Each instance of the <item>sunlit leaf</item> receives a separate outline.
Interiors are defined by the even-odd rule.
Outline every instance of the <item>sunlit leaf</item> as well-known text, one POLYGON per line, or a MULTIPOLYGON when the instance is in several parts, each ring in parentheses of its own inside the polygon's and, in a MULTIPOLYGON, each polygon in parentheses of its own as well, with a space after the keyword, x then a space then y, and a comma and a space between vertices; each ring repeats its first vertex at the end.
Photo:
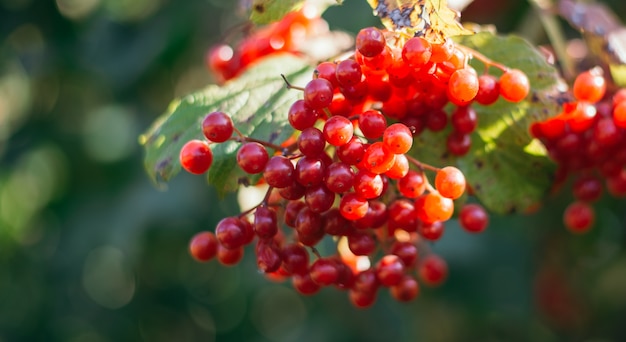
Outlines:
MULTIPOLYGON (((293 134, 293 129, 289 126, 287 115, 289 107, 302 94, 298 91, 286 89, 285 84, 280 74, 284 74, 293 84, 304 84, 307 78, 311 78, 312 68, 303 59, 289 55, 283 55, 270 58, 251 68, 243 75, 221 87, 213 85, 173 102, 168 110, 139 140, 146 150, 145 165, 148 175, 156 182, 166 182, 180 171, 178 156, 181 148, 187 141, 194 139, 202 139, 201 122, 206 114, 215 111, 222 111, 231 115, 235 125, 244 135, 278 144, 293 134)), ((209 183, 215 186, 219 192, 235 191, 239 183, 252 181, 236 164, 236 152, 240 143, 230 142, 212 145, 214 160, 209 172, 209 183)))
POLYGON ((433 43, 441 43, 448 37, 452 36, 473 34, 473 32, 465 28, 457 21, 459 14, 455 11, 449 8, 446 0, 367 0, 374 11, 374 14, 380 17, 385 27, 390 30, 402 31, 410 35, 414 35, 423 37, 433 43))
POLYGON ((281 19, 288 13, 298 10, 303 7, 305 3, 317 9, 321 14, 327 7, 338 4, 342 4, 343 0, 253 0, 250 9, 250 20, 257 24, 267 24, 281 19))

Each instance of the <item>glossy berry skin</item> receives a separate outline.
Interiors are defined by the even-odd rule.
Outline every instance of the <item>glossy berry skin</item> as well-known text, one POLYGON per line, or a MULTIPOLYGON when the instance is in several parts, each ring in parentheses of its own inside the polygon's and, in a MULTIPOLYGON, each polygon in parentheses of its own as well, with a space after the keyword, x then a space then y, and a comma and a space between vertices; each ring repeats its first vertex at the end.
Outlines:
POLYGON ((306 105, 304 100, 296 100, 291 106, 288 112, 288 120, 293 128, 301 131, 305 129, 313 126, 319 117, 319 113, 315 110, 311 108, 306 105))
POLYGON ((461 197, 465 191, 466 186, 466 182, 465 178, 463 174, 460 170, 456 168, 451 166, 447 166, 439 170, 436 175, 435 182, 435 187, 443 197, 454 199, 461 197))
POLYGON ((600 101, 603 98, 606 91, 606 82, 601 68, 597 67, 579 74, 574 81, 573 89, 573 94, 579 101, 583 101, 593 103, 600 101))
POLYGON ((403 277, 405 267, 400 258, 397 255, 389 254, 382 257, 375 266, 375 270, 377 278, 381 285, 388 287, 396 285, 400 283, 403 277))
POLYGON ((273 156, 268 162, 264 171, 263 177, 268 184, 273 187, 278 188, 283 188, 288 186, 295 181, 295 170, 293 165, 290 160, 283 156, 273 156))
POLYGON ((190 253, 194 259, 198 261, 205 262, 210 260, 216 256, 217 252, 218 242, 216 236, 211 232, 205 231, 197 234, 191 239, 189 247, 190 253))
POLYGON ((468 134, 473 132, 477 127, 478 122, 478 118, 475 110, 470 106, 462 106, 456 108, 453 112, 451 116, 451 122, 453 127, 456 132, 464 134, 468 134))
POLYGON ((415 203, 415 208, 418 218, 427 223, 432 223, 438 221, 446 221, 451 218, 454 210, 454 203, 452 199, 441 196, 439 193, 432 193, 418 197, 415 203))
POLYGON ((348 236, 348 246, 352 253, 362 256, 371 254, 375 251, 376 247, 376 239, 372 235, 365 233, 360 232, 356 232, 348 236))
POLYGON ((217 260, 223 265, 227 266, 231 266, 235 265, 242 259, 244 254, 244 250, 243 246, 233 249, 229 249, 218 243, 217 256, 217 260))
POLYGON ((486 74, 478 76, 479 89, 477 94, 475 98, 475 101, 483 105, 488 105, 492 104, 497 101, 500 95, 499 84, 498 79, 494 76, 486 74))
POLYGON ((265 206, 261 206, 256 209, 254 216, 254 224, 253 224, 255 232, 259 238, 264 239, 268 239, 273 237, 277 234, 278 230, 278 224, 276 212, 272 209, 265 206))
POLYGON ((432 48, 430 43, 426 40, 420 37, 415 37, 408 40, 403 47, 402 52, 402 58, 411 68, 418 69, 422 68, 430 59, 432 52, 432 48))
POLYGON ((418 251, 416 245, 408 241, 395 241, 392 246, 390 250, 392 254, 397 255, 402 261, 406 268, 410 268, 417 264, 418 256, 418 251))
POLYGON ((420 278, 426 285, 435 287, 441 285, 445 281, 447 277, 448 271, 447 263, 440 257, 434 254, 430 254, 424 258, 420 265, 418 271, 420 278))
POLYGON ((256 142, 249 142, 242 145, 238 151, 236 156, 239 167, 247 173, 250 174, 256 174, 262 172, 265 168, 266 165, 269 160, 269 156, 267 151, 264 146, 256 142))
POLYGON ((236 249, 243 246, 246 242, 246 233, 245 228, 242 223, 238 218, 234 217, 226 217, 218 222, 215 230, 215 234, 220 245, 228 249, 236 249))
POLYGON ((184 145, 181 150, 179 156, 179 160, 181 165, 187 172, 198 175, 206 172, 210 168, 213 159, 213 155, 208 143, 206 141, 198 140, 191 140, 184 145))
POLYGON ((282 248, 283 266, 286 270, 292 274, 305 274, 308 272, 309 258, 308 252, 306 250, 302 245, 294 243, 287 245, 282 248))
POLYGON ((379 141, 372 144, 367 148, 364 154, 363 159, 366 168, 371 172, 377 174, 381 174, 386 172, 390 170, 393 165, 395 161, 395 154, 390 151, 388 147, 384 143, 379 141))
POLYGON ((304 129, 298 137, 297 142, 298 147, 301 153, 306 156, 315 157, 319 156, 324 150, 326 143, 323 133, 318 129, 314 127, 311 127, 304 129))
POLYGON ((311 266, 309 272, 314 283, 315 283, 321 286, 327 286, 331 285, 336 282, 339 277, 339 271, 335 263, 331 259, 320 258, 315 261, 311 266))
POLYGON ((470 103, 476 96, 478 92, 479 86, 478 78, 476 74, 475 70, 466 68, 457 70, 451 75, 448 84, 448 96, 451 102, 457 105, 464 105, 470 103))
POLYGON ((303 295, 307 296, 312 295, 320 291, 321 286, 314 282, 311 277, 309 273, 301 274, 297 274, 292 277, 292 283, 297 292, 303 295))
POLYGON ((469 232, 474 233, 479 233, 485 230, 489 223, 489 218, 488 214, 485 209, 481 206, 477 204, 465 204, 461 209, 459 216, 459 223, 463 229, 469 232))
POLYGON ((402 154, 407 153, 410 149, 412 145, 413 141, 413 136, 411 130, 405 125, 401 123, 394 123, 386 128, 383 135, 383 142, 388 148, 391 153, 398 154, 402 154))
POLYGON ((205 137, 210 141, 219 143, 224 142, 229 139, 232 135, 234 130, 234 126, 230 116, 222 112, 212 112, 207 115, 204 119, 202 123, 202 129, 205 137))
POLYGON ((587 203, 583 202, 574 202, 569 205, 566 209, 563 215, 564 224, 571 232, 576 233, 584 233, 590 230, 594 223, 595 219, 595 212, 593 208, 587 203))
POLYGON ((351 87, 356 85, 361 82, 362 74, 361 66, 354 60, 350 59, 341 61, 337 64, 336 69, 336 78, 340 86, 345 87, 351 87))
POLYGON ((375 27, 366 27, 368 28, 361 29, 357 35, 356 40, 356 48, 363 56, 368 57, 373 57, 380 54, 384 50, 386 43, 383 33, 375 27))
POLYGON ((342 196, 339 206, 340 212, 342 216, 349 220, 356 220, 362 218, 366 215, 368 207, 368 201, 360 197, 354 193, 348 193, 342 196))
POLYGON ((336 162, 329 165, 326 169, 326 173, 324 178, 324 182, 327 188, 331 191, 339 194, 344 193, 351 189, 353 185, 356 176, 354 172, 350 166, 342 162, 336 162))
POLYGON ((419 285, 417 281, 412 277, 406 274, 399 283, 391 287, 390 290, 392 297, 398 301, 403 302, 408 302, 414 299, 418 296, 419 292, 419 285))
POLYGON ((328 143, 335 146, 339 146, 343 145, 347 143, 351 140, 353 136, 354 128, 350 120, 345 117, 339 116, 333 116, 327 120, 325 124, 323 129, 323 133, 325 138, 328 143))
POLYGON ((333 98, 333 87, 330 81, 322 78, 318 78, 312 80, 307 83, 304 89, 304 101, 306 105, 310 108, 315 109, 321 109, 329 106, 333 98))
POLYGON ((366 138, 371 139, 377 139, 382 136, 387 126, 387 122, 385 116, 379 112, 374 110, 368 110, 361 114, 358 119, 359 127, 366 138))
POLYGON ((528 94, 530 90, 530 83, 526 75, 521 70, 515 69, 510 69, 503 74, 500 78, 499 82, 500 88, 500 95, 508 101, 516 103, 522 101, 528 94))

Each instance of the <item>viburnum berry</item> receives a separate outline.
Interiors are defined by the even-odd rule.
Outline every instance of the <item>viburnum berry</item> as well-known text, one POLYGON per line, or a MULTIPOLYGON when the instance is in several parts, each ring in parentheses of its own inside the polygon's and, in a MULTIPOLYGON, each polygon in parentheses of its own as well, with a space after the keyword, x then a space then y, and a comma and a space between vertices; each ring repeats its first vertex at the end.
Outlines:
POLYGON ((264 146, 259 143, 255 142, 249 142, 242 145, 238 151, 236 156, 237 162, 240 168, 249 174, 256 174, 262 172, 265 168, 266 165, 269 160, 269 156, 264 146))
POLYGON ((205 231, 197 234, 191 239, 189 247, 190 253, 196 260, 203 262, 208 261, 215 257, 217 253, 218 243, 217 239, 212 232, 205 231))
POLYGON ((369 27, 360 30, 356 37, 356 48, 363 56, 368 57, 373 57, 380 54, 384 49, 386 45, 385 37, 381 31, 374 27, 369 27))
POLYGON ((523 71, 516 69, 511 69, 507 71, 500 77, 499 82, 500 95, 505 99, 511 102, 519 102, 523 100, 528 95, 530 88, 530 84, 528 79, 526 75, 523 71))
POLYGON ((477 204, 470 203, 463 206, 459 214, 459 223, 463 229, 469 232, 474 233, 479 233, 485 230, 489 223, 489 217, 485 209, 481 206, 477 204))
POLYGON ((402 49, 402 57, 406 64, 408 64, 411 68, 418 69, 424 66, 430 60, 432 52, 432 48, 430 43, 426 39, 419 37, 415 37, 408 40, 404 45, 402 49))
POLYGON ((447 166, 437 171, 435 182, 435 186, 439 193, 441 195, 448 198, 456 199, 462 196, 465 191, 466 185, 466 181, 464 176, 462 172, 458 169, 451 166, 447 166))
POLYGON ((341 116, 333 116, 327 120, 324 126, 323 131, 324 136, 329 144, 336 146, 340 146, 345 144, 349 142, 352 138, 354 130, 353 126, 349 119, 341 116))
POLYGON ((573 93, 577 100, 593 103, 600 101, 604 96, 606 89, 606 82, 601 68, 597 67, 581 73, 575 79, 573 87, 573 93))
POLYGON ((408 302, 412 300, 419 295, 419 285, 416 279, 409 275, 404 275, 400 282, 390 288, 390 292, 393 298, 401 302, 408 302))
POLYGON ((209 113, 204 119, 202 123, 202 129, 205 137, 210 141, 219 143, 228 140, 232 136, 234 129, 234 125, 231 118, 227 114, 218 111, 209 113))
POLYGON ((447 263, 440 257, 434 254, 430 254, 424 258, 420 264, 418 271, 420 278, 426 285, 431 286, 439 286, 446 280, 448 272, 447 263))
POLYGON ((569 230, 575 233, 583 233, 587 232, 591 228, 594 223, 595 217, 595 213, 592 207, 588 203, 582 202, 574 202, 569 205, 566 209, 563 215, 564 224, 569 230))
POLYGON ((179 158, 180 163, 183 168, 190 173, 199 175, 205 173, 211 166, 213 159, 213 155, 208 143, 206 141, 198 140, 191 140, 184 145, 180 151, 179 158))
POLYGON ((402 154, 407 153, 410 149, 412 145, 413 141, 413 136, 409 128, 405 125, 401 123, 396 123, 391 125, 386 128, 383 134, 383 142, 387 147, 391 153, 398 154, 402 154))
POLYGON ((330 81, 322 78, 318 78, 312 80, 307 83, 304 89, 304 102, 309 108, 316 109, 321 109, 329 106, 332 101, 333 97, 333 87, 330 81))
POLYGON ((474 69, 464 68, 455 71, 450 77, 448 84, 448 96, 451 102, 457 105, 465 105, 471 102, 476 96, 478 94, 479 86, 478 78, 474 69))

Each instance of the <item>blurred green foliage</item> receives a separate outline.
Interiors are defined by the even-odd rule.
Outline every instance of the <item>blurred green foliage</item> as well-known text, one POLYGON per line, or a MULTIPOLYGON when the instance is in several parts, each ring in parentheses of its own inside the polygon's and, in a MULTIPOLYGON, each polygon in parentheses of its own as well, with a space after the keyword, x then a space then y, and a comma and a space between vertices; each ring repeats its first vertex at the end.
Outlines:
MULTIPOLYGON (((204 178, 183 174, 170 183, 167 192, 154 189, 142 167, 142 154, 136 139, 174 98, 213 82, 202 61, 207 48, 231 32, 241 20, 236 2, 216 0, 167 1, 163 0, 0 0, 0 233, 0 341, 379 341, 383 340, 420 341, 626 341, 626 272, 625 201, 603 199, 598 205, 597 229, 585 236, 572 236, 562 227, 560 214, 569 197, 551 198, 540 212, 532 216, 493 217, 490 229, 479 237, 463 233, 455 223, 448 224, 445 238, 432 247, 449 261, 451 276, 442 289, 423 289, 421 298, 409 304, 395 303, 384 290, 375 306, 363 312, 352 308, 343 292, 328 289, 313 297, 298 296, 288 284, 272 284, 257 272, 250 251, 239 267, 227 268, 214 263, 197 264, 186 254, 189 237, 199 230, 211 229, 221 217, 238 212, 234 196, 218 201, 215 191, 206 186, 204 178)), ((365 1, 349 0, 325 14, 332 28, 354 31, 377 23, 365 1)), ((527 7, 523 1, 492 1, 494 12, 468 9, 468 20, 502 23, 502 30, 511 30, 523 21, 527 7)), ((484 8, 490 1, 475 1, 484 8)))

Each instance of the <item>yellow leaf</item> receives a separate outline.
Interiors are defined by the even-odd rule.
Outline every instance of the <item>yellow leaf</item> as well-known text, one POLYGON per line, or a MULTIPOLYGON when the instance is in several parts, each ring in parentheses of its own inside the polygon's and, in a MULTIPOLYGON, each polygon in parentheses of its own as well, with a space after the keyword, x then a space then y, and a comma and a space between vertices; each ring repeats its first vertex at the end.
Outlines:
POLYGON ((459 35, 466 35, 473 34, 473 32, 463 27, 457 20, 459 14, 455 11, 449 8, 446 0, 367 0, 374 11, 375 15, 379 16, 387 29, 398 31, 411 35, 419 36, 423 37, 432 43, 442 43, 447 37, 459 35))

